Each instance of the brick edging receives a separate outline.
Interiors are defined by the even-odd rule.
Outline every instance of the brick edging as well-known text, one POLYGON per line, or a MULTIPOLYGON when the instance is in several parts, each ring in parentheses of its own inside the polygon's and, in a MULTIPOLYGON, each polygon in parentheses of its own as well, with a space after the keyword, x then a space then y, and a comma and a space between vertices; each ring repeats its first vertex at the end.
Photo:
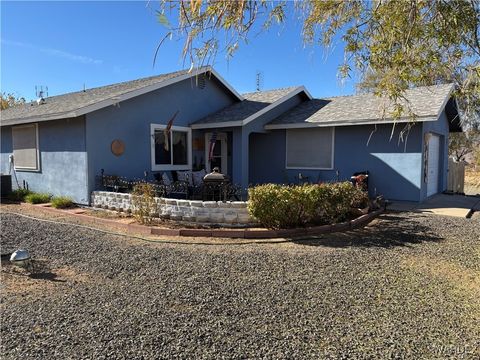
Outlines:
POLYGON ((178 229, 161 228, 137 224, 127 224, 119 222, 115 220, 99 218, 93 216, 87 215, 70 210, 50 208, 44 204, 36 205, 26 204, 35 207, 39 207, 50 212, 67 214, 85 219, 94 224, 114 226, 129 233, 135 234, 165 236, 204 237, 233 238, 257 239, 290 238, 319 235, 329 233, 347 231, 363 227, 385 211, 381 209, 362 215, 350 221, 334 224, 303 228, 273 230, 265 229, 191 229, 184 228, 178 229))

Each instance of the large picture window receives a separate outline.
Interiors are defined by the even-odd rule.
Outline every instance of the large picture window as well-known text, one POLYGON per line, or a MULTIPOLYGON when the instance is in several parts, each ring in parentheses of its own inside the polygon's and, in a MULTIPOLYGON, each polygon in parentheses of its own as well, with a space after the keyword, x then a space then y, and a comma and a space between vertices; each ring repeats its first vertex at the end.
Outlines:
POLYGON ((319 170, 323 169, 328 170, 333 169, 334 147, 334 128, 306 128, 302 129, 286 129, 286 169, 315 169, 319 170))
POLYGON ((165 134, 166 125, 151 124, 152 166, 152 171, 167 170, 188 170, 191 166, 191 128, 172 126, 169 135, 165 134))
POLYGON ((38 140, 38 124, 29 124, 25 125, 12 127, 12 141, 14 161, 15 170, 40 171, 38 140))

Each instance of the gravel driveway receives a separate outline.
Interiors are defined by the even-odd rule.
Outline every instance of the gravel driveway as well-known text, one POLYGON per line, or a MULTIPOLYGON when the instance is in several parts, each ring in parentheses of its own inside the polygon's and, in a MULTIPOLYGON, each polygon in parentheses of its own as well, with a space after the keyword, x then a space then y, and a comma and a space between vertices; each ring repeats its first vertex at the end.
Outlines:
POLYGON ((386 214, 367 228, 344 234, 330 234, 320 238, 281 244, 208 245, 155 244, 66 225, 45 223, 9 214, 1 214, 1 235, 2 255, 19 247, 29 248, 35 257, 40 274, 32 278, 4 263, 2 270, 1 329, 1 354, 3 359, 61 359, 260 358, 412 358, 479 358, 480 351, 480 224, 478 220, 414 214, 392 214, 386 214))

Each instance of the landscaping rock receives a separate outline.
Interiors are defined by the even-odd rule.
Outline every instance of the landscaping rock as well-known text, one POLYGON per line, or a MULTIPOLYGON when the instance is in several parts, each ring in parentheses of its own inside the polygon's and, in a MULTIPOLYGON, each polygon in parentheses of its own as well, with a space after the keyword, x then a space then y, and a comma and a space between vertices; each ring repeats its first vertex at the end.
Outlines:
POLYGON ((199 201, 195 200, 191 200, 189 203, 191 207, 200 208, 204 207, 203 206, 203 202, 198 200, 199 201))
MULTIPOLYGON (((167 358, 190 359, 244 358, 293 359, 431 359, 457 358, 474 359, 479 357, 480 322, 478 293, 480 224, 478 220, 446 217, 423 214, 383 214, 368 227, 350 232, 311 237, 284 244, 245 244, 195 245, 196 238, 185 244, 156 244, 68 225, 40 222, 10 214, 0 214, 2 255, 20 248, 28 249, 40 270, 36 277, 16 273, 2 260, 1 333, 0 353, 3 359, 150 359, 167 358)), ((179 230, 157 228, 158 233, 180 234, 179 230)), ((204 236, 210 232, 189 229, 192 235, 204 236)))
POLYGON ((215 201, 204 201, 203 203, 203 207, 208 208, 217 208, 218 206, 217 202, 215 201))
POLYGON ((236 212, 230 211, 226 211, 224 214, 224 219, 225 223, 231 224, 234 223, 238 222, 238 215, 236 212))
POLYGON ((220 211, 218 212, 211 212, 209 215, 209 220, 207 221, 214 223, 220 223, 224 222, 224 213, 220 211))
POLYGON ((234 202, 230 202, 230 206, 233 208, 245 208, 247 207, 247 203, 243 201, 232 201, 234 202))

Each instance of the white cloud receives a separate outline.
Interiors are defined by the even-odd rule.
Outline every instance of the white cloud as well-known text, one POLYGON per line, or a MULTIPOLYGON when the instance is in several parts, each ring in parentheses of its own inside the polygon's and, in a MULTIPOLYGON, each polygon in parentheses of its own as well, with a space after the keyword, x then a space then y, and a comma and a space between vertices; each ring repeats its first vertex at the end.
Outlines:
POLYGON ((39 51, 48 55, 53 56, 64 58, 72 61, 79 62, 85 64, 96 64, 94 65, 102 64, 104 60, 95 59, 87 56, 79 55, 64 51, 58 49, 46 48, 28 43, 7 40, 1 39, 2 44, 31 49, 39 51))

